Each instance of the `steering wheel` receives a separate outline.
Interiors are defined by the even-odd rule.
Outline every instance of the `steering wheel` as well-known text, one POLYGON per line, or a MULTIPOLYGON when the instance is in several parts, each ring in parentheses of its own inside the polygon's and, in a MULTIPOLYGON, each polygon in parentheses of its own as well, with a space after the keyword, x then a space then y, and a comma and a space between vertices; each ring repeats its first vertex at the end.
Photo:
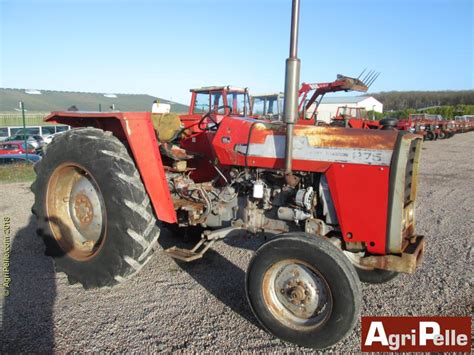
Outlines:
MULTIPOLYGON (((200 120, 197 125, 200 130, 206 131, 215 131, 218 129, 219 125, 214 116, 214 112, 210 111, 205 114, 204 114, 200 120), (204 121, 208 118, 213 124, 213 125, 209 127, 208 125, 203 125, 204 121)), ((217 111, 224 108, 228 108, 231 113, 232 111, 232 107, 228 105, 223 105, 218 107, 217 106, 217 111)))

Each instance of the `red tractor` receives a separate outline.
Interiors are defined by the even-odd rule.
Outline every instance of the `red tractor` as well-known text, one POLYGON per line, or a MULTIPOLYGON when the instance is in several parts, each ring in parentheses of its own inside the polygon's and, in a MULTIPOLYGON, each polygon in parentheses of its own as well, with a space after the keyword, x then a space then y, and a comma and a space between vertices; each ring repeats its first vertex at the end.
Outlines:
POLYGON ((435 122, 439 129, 438 138, 441 139, 452 138, 450 137, 454 136, 455 132, 451 123, 449 120, 445 120, 441 115, 427 115, 431 120, 435 122))
POLYGON ((398 121, 397 128, 398 130, 405 131, 415 134, 419 135, 424 139, 422 140, 426 140, 426 136, 428 132, 426 128, 426 123, 422 121, 418 120, 406 119, 401 119, 398 121))
POLYGON ((455 119, 455 124, 458 131, 458 132, 463 133, 468 132, 474 130, 474 115, 466 115, 462 116, 456 116, 455 119))
MULTIPOLYGON (((368 90, 367 83, 376 79, 376 72, 366 76, 365 81, 341 75, 337 75, 337 79, 333 82, 321 83, 303 83, 299 89, 298 94, 298 124, 307 125, 327 125, 322 121, 317 121, 317 109, 324 95, 328 93, 344 91, 359 91, 364 92, 368 90)), ((256 117, 273 121, 282 121, 283 117, 283 111, 284 93, 269 93, 269 94, 252 95, 252 114, 256 117)))
POLYGON ((355 107, 349 107, 345 106, 343 107, 338 107, 335 118, 334 116, 331 123, 332 126, 337 126, 353 128, 370 129, 380 129, 381 127, 380 121, 376 120, 372 120, 368 118, 367 112, 365 108, 355 107))
POLYGON ((449 138, 453 136, 456 131, 454 125, 447 120, 444 120, 441 115, 429 114, 410 114, 408 118, 400 120, 397 128, 403 130, 408 130, 413 133, 422 134, 425 140, 433 140, 449 138))
POLYGON ((424 252, 424 237, 415 233, 415 208, 418 170, 422 139, 415 135, 395 130, 363 130, 295 124, 298 119, 298 98, 300 62, 297 56, 297 39, 299 0, 293 0, 290 53, 286 63, 284 122, 271 122, 246 116, 248 99, 245 90, 219 87, 194 90, 190 114, 182 116, 163 115, 154 121, 148 112, 53 112, 45 120, 69 125, 75 128, 53 139, 40 162, 35 167, 37 177, 32 186, 35 197, 33 211, 38 219, 38 231, 45 243, 47 253, 54 258, 57 271, 66 273, 71 283, 80 283, 86 288, 109 286, 125 281, 137 273, 152 256, 162 227, 173 226, 181 237, 193 226, 202 226, 201 239, 193 249, 170 248, 165 251, 168 255, 185 263, 198 259, 217 241, 233 235, 235 230, 272 233, 273 237, 258 248, 248 266, 245 286, 250 307, 264 328, 281 339, 306 347, 325 348, 338 342, 351 332, 358 319, 362 300, 360 282, 380 283, 389 281, 401 273, 414 273, 424 252))
POLYGON ((430 115, 422 114, 410 114, 407 119, 400 119, 397 125, 397 129, 411 132, 422 136, 424 140, 437 140, 441 132, 438 121, 433 119, 430 115))

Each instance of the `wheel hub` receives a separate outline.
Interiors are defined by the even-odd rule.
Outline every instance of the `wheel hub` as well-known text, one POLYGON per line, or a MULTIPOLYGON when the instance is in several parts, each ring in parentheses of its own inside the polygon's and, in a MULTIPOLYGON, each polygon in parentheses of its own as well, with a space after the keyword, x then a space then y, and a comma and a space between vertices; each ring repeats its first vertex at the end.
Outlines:
POLYGON ((49 181, 47 195, 47 212, 50 225, 55 238, 63 251, 75 259, 82 260, 89 258, 97 252, 103 241, 106 220, 105 207, 99 188, 90 174, 83 168, 75 164, 66 163, 56 168, 49 181))
POLYGON ((93 208, 91 203, 87 196, 83 194, 78 194, 75 199, 74 204, 74 209, 76 218, 78 219, 80 223, 84 225, 88 225, 91 223, 93 216, 93 208))
POLYGON ((284 323, 295 328, 301 327, 316 326, 324 320, 329 312, 332 302, 329 289, 326 282, 318 272, 306 264, 294 261, 286 260, 276 264, 267 271, 264 277, 264 297, 271 312, 284 323))

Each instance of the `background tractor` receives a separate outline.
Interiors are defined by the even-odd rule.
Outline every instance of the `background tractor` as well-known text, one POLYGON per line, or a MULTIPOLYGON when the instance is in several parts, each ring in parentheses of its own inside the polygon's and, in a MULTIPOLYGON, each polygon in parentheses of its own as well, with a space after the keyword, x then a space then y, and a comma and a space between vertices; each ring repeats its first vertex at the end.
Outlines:
POLYGON ((372 129, 380 129, 381 127, 380 121, 376 120, 372 120, 368 118, 367 112, 365 108, 355 107, 349 107, 345 106, 343 107, 338 107, 336 114, 332 120, 331 125, 336 126, 347 127, 351 128, 372 129))
MULTIPOLYGON (((321 83, 303 83, 299 89, 298 94, 298 124, 307 125, 326 125, 326 122, 316 120, 319 105, 324 97, 327 93, 357 91, 362 92, 366 92, 371 84, 375 81, 379 74, 372 71, 367 74, 362 80, 358 78, 353 78, 341 75, 337 75, 337 79, 333 82, 321 83)), ((283 111, 284 93, 271 93, 267 94, 252 95, 252 114, 256 117, 266 119, 273 121, 281 121, 283 118, 283 111)), ((367 118, 366 112, 358 108, 345 108, 341 107, 334 118, 335 124, 332 126, 341 126, 353 128, 381 128, 377 121, 372 121, 367 118), (365 117, 361 116, 365 113, 365 117)))
POLYGON ((171 246, 164 253, 182 262, 191 262, 202 257, 216 241, 232 236, 236 230, 253 234, 264 232, 274 236, 257 249, 248 267, 245 287, 249 303, 256 317, 265 329, 281 339, 307 347, 324 348, 333 345, 351 332, 359 316, 361 297, 360 281, 375 283, 387 282, 401 273, 414 273, 424 251, 424 238, 415 233, 415 209, 418 167, 422 141, 419 136, 394 130, 365 130, 297 124, 300 62, 297 56, 299 1, 293 0, 290 55, 286 62, 283 121, 260 120, 248 116, 248 96, 245 89, 226 87, 211 87, 192 90, 191 112, 182 116, 165 114, 154 116, 148 112, 52 112, 45 121, 67 124, 75 128, 54 138, 45 151, 43 159, 35 167, 37 177, 32 186, 35 197, 33 211, 38 219, 38 231, 45 243, 47 253, 54 258, 57 271, 66 272, 70 283, 80 283, 86 288, 112 286, 133 276, 148 262, 157 246, 160 229, 171 226, 178 231, 177 237, 184 236, 190 228, 198 227, 203 230, 198 243, 190 250, 171 246))

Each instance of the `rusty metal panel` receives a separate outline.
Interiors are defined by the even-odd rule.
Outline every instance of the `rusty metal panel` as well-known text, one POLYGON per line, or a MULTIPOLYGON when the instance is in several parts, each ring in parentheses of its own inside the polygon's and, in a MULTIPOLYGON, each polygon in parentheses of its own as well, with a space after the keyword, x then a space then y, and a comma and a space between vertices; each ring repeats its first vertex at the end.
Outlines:
POLYGON ((421 262, 424 253, 425 241, 423 236, 413 236, 408 243, 404 243, 405 247, 401 254, 402 255, 394 255, 372 256, 364 257, 360 259, 361 265, 368 267, 399 272, 406 273, 414 273, 417 267, 421 262))

